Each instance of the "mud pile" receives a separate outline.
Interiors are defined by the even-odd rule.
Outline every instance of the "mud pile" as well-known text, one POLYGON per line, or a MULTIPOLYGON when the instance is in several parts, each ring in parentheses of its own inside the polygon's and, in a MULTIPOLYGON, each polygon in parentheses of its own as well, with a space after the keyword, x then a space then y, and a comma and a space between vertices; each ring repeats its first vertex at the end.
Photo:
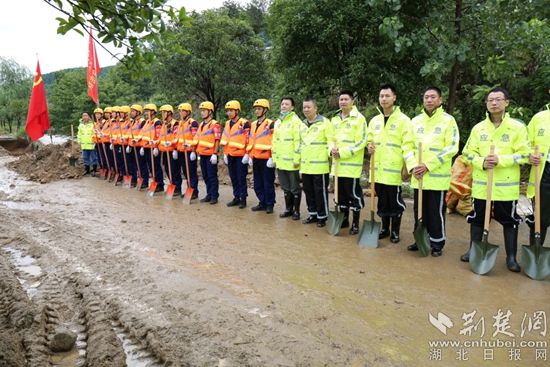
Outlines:
POLYGON ((69 165, 69 158, 72 156, 76 157, 80 156, 80 149, 75 146, 73 155, 71 155, 71 144, 68 142, 62 145, 38 145, 34 152, 23 154, 17 161, 9 163, 8 167, 30 180, 45 183, 57 180, 80 178, 83 172, 82 167, 74 167, 69 165))

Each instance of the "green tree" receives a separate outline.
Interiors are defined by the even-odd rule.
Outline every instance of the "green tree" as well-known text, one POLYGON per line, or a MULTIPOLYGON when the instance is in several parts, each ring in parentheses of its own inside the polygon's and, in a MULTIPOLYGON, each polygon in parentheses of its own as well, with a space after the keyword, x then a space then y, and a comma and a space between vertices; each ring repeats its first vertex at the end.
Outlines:
POLYGON ((32 74, 27 68, 19 64, 13 60, 0 57, 0 130, 11 133, 18 132, 21 128, 26 119, 32 84, 32 74))
POLYGON ((230 15, 226 7, 215 10, 208 10, 191 16, 191 26, 175 26, 169 31, 175 34, 173 42, 164 48, 155 48, 160 61, 154 65, 153 72, 157 96, 175 105, 190 98, 197 101, 208 100, 212 101, 218 110, 230 99, 239 99, 244 110, 251 109, 253 99, 268 95, 272 87, 266 59, 265 46, 263 39, 255 33, 245 15, 230 15), (187 51, 181 51, 184 44, 187 51))

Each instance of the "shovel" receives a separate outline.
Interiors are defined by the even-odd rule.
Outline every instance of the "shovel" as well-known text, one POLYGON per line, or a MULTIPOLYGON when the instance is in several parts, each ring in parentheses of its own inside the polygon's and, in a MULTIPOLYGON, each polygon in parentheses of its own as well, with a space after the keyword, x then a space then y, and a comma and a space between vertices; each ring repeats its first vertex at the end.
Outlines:
POLYGON ((167 150, 166 152, 166 156, 168 169, 169 177, 169 182, 167 186, 165 197, 166 200, 172 200, 176 186, 173 182, 172 177, 171 164, 171 159, 167 150))
POLYGON ((188 156, 186 151, 183 151, 185 164, 186 168, 186 180, 187 186, 182 202, 185 204, 190 204, 191 202, 191 198, 194 190, 190 187, 190 172, 189 167, 188 156))
POLYGON ((69 158, 69 165, 75 167, 78 160, 79 159, 75 157, 74 150, 74 128, 72 124, 71 125, 71 152, 69 158))
POLYGON ((103 150, 105 159, 107 166, 107 171, 105 172, 104 179, 110 179, 112 173, 106 150, 105 143, 102 143, 101 145, 103 150))
POLYGON ((121 144, 121 148, 124 164, 125 170, 125 174, 123 177, 123 188, 131 188, 131 183, 132 179, 131 175, 129 175, 128 167, 126 154, 124 146, 122 143, 122 127, 121 125, 120 134, 121 144))
MULTIPOLYGON (((119 173, 118 165, 116 155, 116 144, 115 146, 112 142, 111 144, 113 144, 113 148, 112 153, 115 166, 115 173, 114 178, 115 186, 117 186, 118 185, 119 173)), ((111 137, 111 141, 113 141, 112 139, 111 137)))
POLYGON ((141 187, 143 183, 143 178, 141 174, 141 172, 139 160, 138 158, 136 146, 133 147, 133 149, 136 163, 137 171, 138 169, 138 174, 136 186, 136 190, 139 191, 141 190, 141 187))
MULTIPOLYGON (((470 251, 470 256, 469 263, 472 271, 477 274, 483 275, 489 272, 494 267, 498 252, 499 246, 491 244, 488 241, 490 220, 491 219, 492 197, 493 173, 493 169, 488 169, 486 204, 484 222, 484 228, 482 240, 481 242, 473 242, 470 251)), ((494 154, 495 148, 493 144, 490 149, 490 155, 494 154)))
MULTIPOLYGON (((537 280, 543 280, 550 275, 550 248, 545 248, 541 242, 541 224, 540 201, 540 164, 535 167, 535 223, 534 244, 528 246, 524 245, 522 247, 522 266, 525 274, 532 279, 537 280)), ((535 155, 539 155, 539 148, 537 144, 535 147, 535 155)))
POLYGON ((150 152, 151 157, 152 175, 152 177, 150 177, 150 183, 147 194, 149 197, 153 197, 155 193, 157 187, 157 183, 155 180, 155 171, 154 156, 153 152, 154 148, 155 147, 151 146, 151 154, 150 152))
MULTIPOLYGON (((417 222, 417 226, 413 233, 414 238, 417 246, 422 257, 426 257, 430 253, 431 247, 429 236, 422 217, 423 213, 423 177, 418 180, 418 197, 417 216, 418 220, 417 222)), ((422 145, 421 141, 418 145, 418 160, 419 164, 422 164, 422 145)))
POLYGON ((344 219, 344 213, 338 210, 338 168, 338 163, 335 159, 333 162, 334 164, 335 162, 334 175, 335 211, 329 211, 327 221, 327 229, 329 234, 334 236, 338 235, 341 228, 342 223, 344 219))
POLYGON ((370 211, 371 217, 370 221, 366 220, 363 221, 363 226, 360 233, 358 238, 358 242, 359 246, 363 247, 364 246, 372 248, 378 248, 378 238, 380 230, 380 223, 376 222, 374 218, 374 212, 375 182, 374 178, 375 172, 375 153, 372 153, 370 160, 370 211))

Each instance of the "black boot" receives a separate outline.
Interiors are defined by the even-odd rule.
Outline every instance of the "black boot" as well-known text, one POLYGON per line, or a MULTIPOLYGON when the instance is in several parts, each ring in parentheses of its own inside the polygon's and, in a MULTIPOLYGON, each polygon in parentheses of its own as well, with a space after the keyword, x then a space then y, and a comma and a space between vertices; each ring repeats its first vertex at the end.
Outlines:
POLYGON ((400 240, 400 231, 401 219, 401 215, 397 215, 399 216, 395 216, 391 217, 391 226, 390 241, 393 243, 398 243, 400 240))
POLYGON ((83 166, 85 167, 85 170, 83 176, 86 176, 90 174, 90 166, 88 165, 83 166))
POLYGON ((96 177, 97 169, 97 165, 93 165, 92 167, 92 171, 91 173, 92 177, 96 177))
POLYGON ((300 218, 300 211, 301 197, 301 193, 298 195, 294 195, 293 197, 294 209, 292 215, 292 219, 295 220, 299 220, 300 218))
POLYGON ((509 270, 513 272, 520 272, 521 269, 516 260, 517 246, 518 234, 518 230, 517 226, 504 226, 503 229, 505 246, 506 254, 506 264, 509 270))
POLYGON ((382 217, 381 218, 382 224, 382 228, 379 234, 379 239, 382 239, 388 237, 390 234, 390 217, 384 216, 382 217))
POLYGON ((471 223, 470 230, 470 236, 471 242, 470 240, 469 250, 460 257, 461 262, 469 262, 470 254, 471 247, 473 242, 479 242, 482 240, 483 232, 483 227, 478 225, 472 224, 471 223))
POLYGON ((354 211, 356 210, 352 211, 353 215, 352 223, 351 227, 349 231, 350 235, 355 235, 359 233, 359 227, 360 211, 354 211))
POLYGON ((341 228, 348 228, 349 226, 349 209, 347 208, 345 209, 340 209, 342 210, 340 211, 344 213, 344 217, 342 223, 341 228))
POLYGON ((285 206, 285 211, 279 215, 281 218, 285 218, 291 216, 293 211, 293 195, 289 192, 284 192, 285 206))

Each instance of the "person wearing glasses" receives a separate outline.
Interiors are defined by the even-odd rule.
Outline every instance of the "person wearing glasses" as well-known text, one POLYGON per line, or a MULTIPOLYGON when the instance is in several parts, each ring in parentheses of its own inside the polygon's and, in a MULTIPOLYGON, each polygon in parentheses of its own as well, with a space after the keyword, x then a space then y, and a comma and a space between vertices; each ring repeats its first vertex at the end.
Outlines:
MULTIPOLYGON (((493 169, 492 210, 494 219, 498 221, 503 227, 504 240, 506 253, 506 264, 508 269, 513 272, 520 272, 520 267, 516 260, 518 236, 518 226, 521 220, 516 210, 516 206, 520 193, 520 165, 528 163, 530 148, 529 150, 527 128, 523 123, 510 117, 506 110, 509 105, 509 92, 503 88, 495 87, 489 93, 486 100, 487 114, 485 119, 474 126, 462 153, 468 163, 473 166, 473 180, 472 189, 473 207, 466 220, 470 225, 470 249, 473 243, 482 241, 485 208, 487 204, 492 205, 486 202, 488 169, 493 169), (491 155, 491 146, 494 146, 494 151, 491 155)), ((470 257, 470 250, 461 257, 461 261, 468 262, 470 257)))

